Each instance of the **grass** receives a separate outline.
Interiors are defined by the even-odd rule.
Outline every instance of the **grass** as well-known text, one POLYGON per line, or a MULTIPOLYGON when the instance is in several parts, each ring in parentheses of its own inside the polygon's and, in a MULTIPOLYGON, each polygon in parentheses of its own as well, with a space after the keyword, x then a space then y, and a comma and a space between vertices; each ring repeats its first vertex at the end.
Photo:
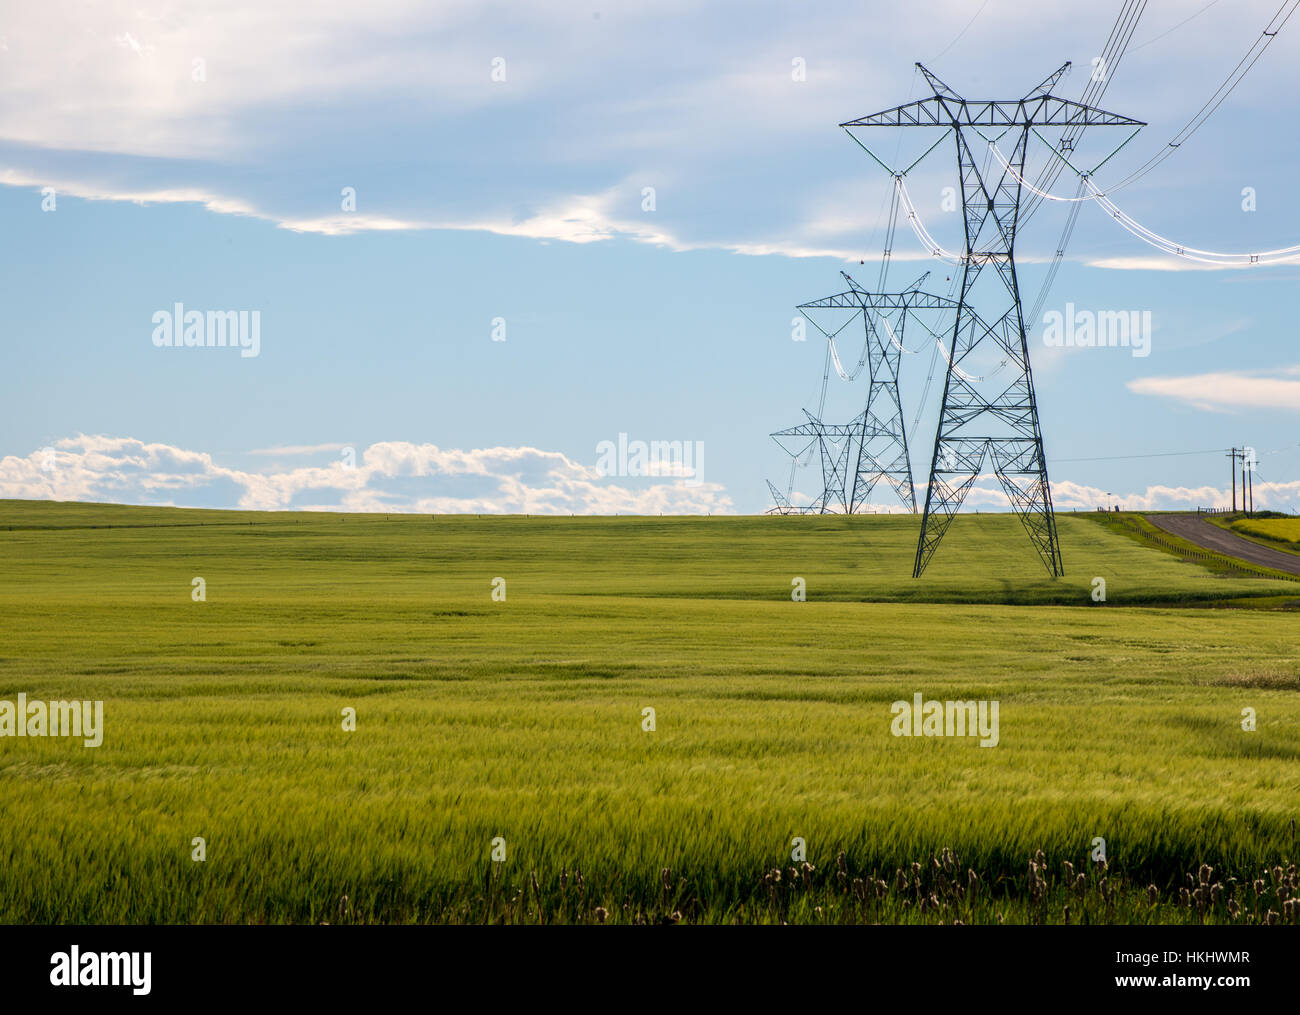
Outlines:
POLYGON ((0 920, 8 922, 827 922, 1036 921, 1126 922, 1292 921, 1300 779, 1300 668, 1294 612, 1212 608, 1226 601, 1270 607, 1296 593, 1294 583, 1220 576, 1081 517, 1060 516, 1067 579, 1050 581, 1011 516, 959 517, 923 579, 910 579, 915 518, 501 518, 270 514, 0 502, 1 699, 104 699, 106 740, 95 750, 62 738, 0 738, 0 920), (985 749, 966 739, 892 737, 890 702, 924 696, 1000 701, 1001 744, 985 749), (1108 870, 1090 861, 1094 838, 1106 839, 1108 870), (806 840, 808 871, 790 857, 794 837, 806 840), (809 601, 791 602, 791 578, 805 578, 809 601), (1092 578, 1106 577, 1107 602, 1092 602, 1092 578), (207 602, 191 601, 192 577, 205 578, 207 602), (491 579, 506 578, 506 602, 491 601, 491 579), (1242 708, 1256 709, 1258 731, 1242 732, 1242 708), (356 708, 356 732, 341 729, 342 709, 356 708), (206 839, 207 860, 191 860, 194 836, 206 839), (656 709, 656 731, 642 730, 643 708, 656 709), (505 839, 506 862, 490 860, 495 838, 505 839), (1201 864, 1215 871, 1197 902, 1201 864))
POLYGON ((1249 518, 1238 517, 1233 519, 1227 527, 1237 534, 1272 547, 1300 554, 1300 518, 1291 517, 1249 518))
MULTIPOLYGON (((1135 540, 1145 546, 1162 550, 1195 565, 1216 576, 1230 578, 1260 578, 1295 583, 1300 579, 1286 572, 1250 562, 1207 548, 1155 525, 1152 520, 1141 514, 1125 513, 1096 513, 1084 516, 1113 532, 1135 540)), ((1300 604, 1293 594, 1275 599, 1261 596, 1257 587, 1252 595, 1240 600, 1224 600, 1217 605, 1252 606, 1260 608, 1270 605, 1293 608, 1300 604)), ((1229 531, 1234 531, 1231 515, 1210 517, 1212 524, 1229 531)), ((1267 543, 1262 539, 1252 539, 1258 543, 1267 543)))

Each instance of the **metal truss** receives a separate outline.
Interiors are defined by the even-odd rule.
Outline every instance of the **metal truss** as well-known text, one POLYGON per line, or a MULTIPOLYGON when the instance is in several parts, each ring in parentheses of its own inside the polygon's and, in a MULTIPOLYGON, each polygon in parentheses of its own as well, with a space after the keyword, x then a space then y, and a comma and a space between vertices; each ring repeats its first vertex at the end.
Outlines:
POLYGON ((848 424, 827 424, 804 409, 808 422, 772 434, 773 439, 794 458, 806 453, 816 442, 822 467, 823 487, 822 493, 807 506, 794 506, 768 482, 776 500, 775 513, 830 513, 836 511, 852 514, 851 485, 850 479, 856 460, 855 452, 861 445, 863 439, 876 436, 875 429, 868 424, 865 411, 848 424), (792 450, 791 443, 803 446, 798 450, 792 450))
POLYGON ((988 461, 1049 572, 1056 578, 1064 573, 1041 434, 1014 255, 1029 132, 1039 127, 1140 126, 1142 122, 1052 95, 1052 89, 1069 68, 1068 62, 1020 100, 968 101, 919 64, 934 96, 840 124, 844 127, 947 127, 955 138, 965 233, 960 296, 952 330, 945 386, 931 464, 930 479, 914 565, 914 576, 921 576, 984 464, 988 461), (999 128, 1013 140, 1008 165, 982 169, 988 142, 978 127, 999 128), (974 373, 992 350, 998 365, 982 377, 974 373), (969 311, 978 302, 986 304, 983 319, 969 311))
POLYGON ((910 310, 956 308, 956 302, 928 294, 921 289, 929 275, 928 271, 900 293, 869 293, 846 273, 840 272, 850 289, 835 295, 800 305, 798 309, 811 320, 815 310, 850 310, 861 317, 866 347, 869 380, 866 407, 853 424, 858 428, 857 451, 852 483, 841 499, 846 511, 854 514, 867 504, 874 487, 883 479, 907 510, 915 514, 917 507, 906 429, 899 388, 899 369, 910 310))
POLYGON ((869 293, 847 274, 840 272, 850 288, 842 292, 797 307, 826 335, 841 334, 853 324, 860 324, 865 343, 864 361, 868 369, 868 389, 865 410, 845 425, 828 424, 804 409, 808 422, 771 435, 795 459, 808 452, 816 441, 822 464, 823 492, 808 506, 794 506, 769 482, 777 513, 858 513, 864 508, 878 482, 885 481, 906 509, 915 514, 917 507, 906 428, 899 389, 899 370, 909 313, 920 310, 959 310, 958 302, 922 291, 928 271, 900 293, 869 293), (839 327, 829 330, 816 323, 817 310, 851 311, 847 321, 841 314, 839 327), (792 441, 802 446, 796 450, 789 445, 792 441))

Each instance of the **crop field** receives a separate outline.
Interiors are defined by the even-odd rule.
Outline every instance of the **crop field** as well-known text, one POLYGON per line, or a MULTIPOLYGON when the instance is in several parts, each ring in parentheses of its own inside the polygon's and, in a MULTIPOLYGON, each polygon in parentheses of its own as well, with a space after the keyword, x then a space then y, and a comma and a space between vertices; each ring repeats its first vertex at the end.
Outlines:
POLYGON ((1232 531, 1276 547, 1300 553, 1300 518, 1241 518, 1233 521, 1230 526, 1232 531))
POLYGON ((910 578, 917 519, 903 516, 644 518, 271 514, 0 501, 0 700, 103 700, 102 745, 61 737, 0 737, 0 921, 45 923, 730 922, 1296 922, 1300 754, 1300 583, 1224 576, 1141 543, 1088 516, 1058 516, 1067 578, 1048 579, 1013 515, 961 515, 922 580, 910 578), (969 737, 895 736, 891 704, 931 699, 998 702, 997 745, 969 737))

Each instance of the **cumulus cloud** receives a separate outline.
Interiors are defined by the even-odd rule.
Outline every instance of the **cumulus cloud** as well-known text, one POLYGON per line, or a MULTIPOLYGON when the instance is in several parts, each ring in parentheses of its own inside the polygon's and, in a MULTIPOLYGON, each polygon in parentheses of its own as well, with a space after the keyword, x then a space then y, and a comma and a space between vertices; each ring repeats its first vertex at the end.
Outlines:
MULTIPOLYGON (((1232 502, 1232 489, 1208 485, 1193 487, 1147 486, 1145 490, 1116 493, 1067 480, 1052 481, 1053 504, 1058 512, 1093 510, 1099 507, 1117 506, 1126 511, 1194 510, 1199 507, 1229 507, 1232 502)), ((1285 482, 1267 482, 1257 479, 1253 486, 1255 509, 1294 512, 1300 507, 1300 480, 1285 482)), ((1011 510, 1011 504, 994 476, 981 476, 969 491, 961 509, 966 512, 981 510, 1003 512, 1011 510)), ((867 505, 867 510, 882 513, 895 513, 904 509, 895 504, 867 505)), ((808 503, 811 499, 801 495, 793 499, 797 503, 808 503)))
POLYGON ((1223 411, 1236 408, 1269 409, 1300 412, 1300 379, 1288 379, 1297 375, 1297 367, 1285 367, 1277 371, 1285 376, 1272 376, 1259 372, 1216 372, 1176 377, 1146 377, 1128 382, 1127 387, 1134 393, 1177 399, 1202 409, 1223 411))
MULTIPOLYGON (((346 456, 347 446, 331 444, 256 449, 247 453, 288 459, 330 454, 327 465, 276 465, 264 470, 245 470, 223 465, 208 453, 123 437, 78 434, 23 456, 0 458, 0 498, 32 499, 258 510, 315 510, 403 513, 648 514, 732 513, 735 505, 722 485, 662 475, 630 480, 604 476, 598 467, 575 462, 561 453, 526 447, 502 447, 467 450, 404 442, 379 442, 346 456)), ((1117 504, 1126 510, 1172 510, 1229 505, 1232 496, 1228 488, 1148 486, 1145 490, 1107 495, 1105 490, 1060 479, 1053 482, 1054 505, 1061 511, 1117 504)), ((1253 484, 1258 509, 1294 511, 1300 502, 1300 481, 1260 482, 1253 484)), ((963 510, 1007 511, 1011 507, 994 476, 982 476, 968 493, 963 510)), ((866 509, 888 514, 904 510, 877 493, 876 502, 866 509)), ((806 503, 810 498, 796 492, 794 502, 806 503)))
MULTIPOLYGON (((78 434, 24 456, 0 458, 0 497, 263 510, 315 510, 443 513, 609 514, 728 513, 734 508, 722 485, 684 480, 629 483, 604 477, 596 468, 572 461, 561 453, 522 446, 465 450, 402 442, 377 442, 351 456, 340 456, 328 464, 250 471, 225 466, 206 453, 123 437, 78 434)), ((333 444, 256 450, 284 457, 311 455, 335 448, 333 444)))

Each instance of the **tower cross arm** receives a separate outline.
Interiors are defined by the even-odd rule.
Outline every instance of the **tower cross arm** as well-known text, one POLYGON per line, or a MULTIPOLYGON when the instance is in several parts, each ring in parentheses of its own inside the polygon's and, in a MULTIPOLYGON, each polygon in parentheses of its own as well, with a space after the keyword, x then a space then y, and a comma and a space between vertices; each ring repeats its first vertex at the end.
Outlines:
POLYGON ((957 301, 949 298, 924 292, 913 286, 903 293, 889 294, 868 293, 856 288, 836 295, 798 305, 795 309, 867 309, 874 310, 897 309, 926 310, 949 310, 959 306, 957 301))
POLYGON ((844 122, 839 125, 844 128, 879 126, 894 127, 964 127, 1061 126, 1146 126, 1145 122, 1074 101, 1043 93, 1018 100, 970 100, 938 95, 844 122))

